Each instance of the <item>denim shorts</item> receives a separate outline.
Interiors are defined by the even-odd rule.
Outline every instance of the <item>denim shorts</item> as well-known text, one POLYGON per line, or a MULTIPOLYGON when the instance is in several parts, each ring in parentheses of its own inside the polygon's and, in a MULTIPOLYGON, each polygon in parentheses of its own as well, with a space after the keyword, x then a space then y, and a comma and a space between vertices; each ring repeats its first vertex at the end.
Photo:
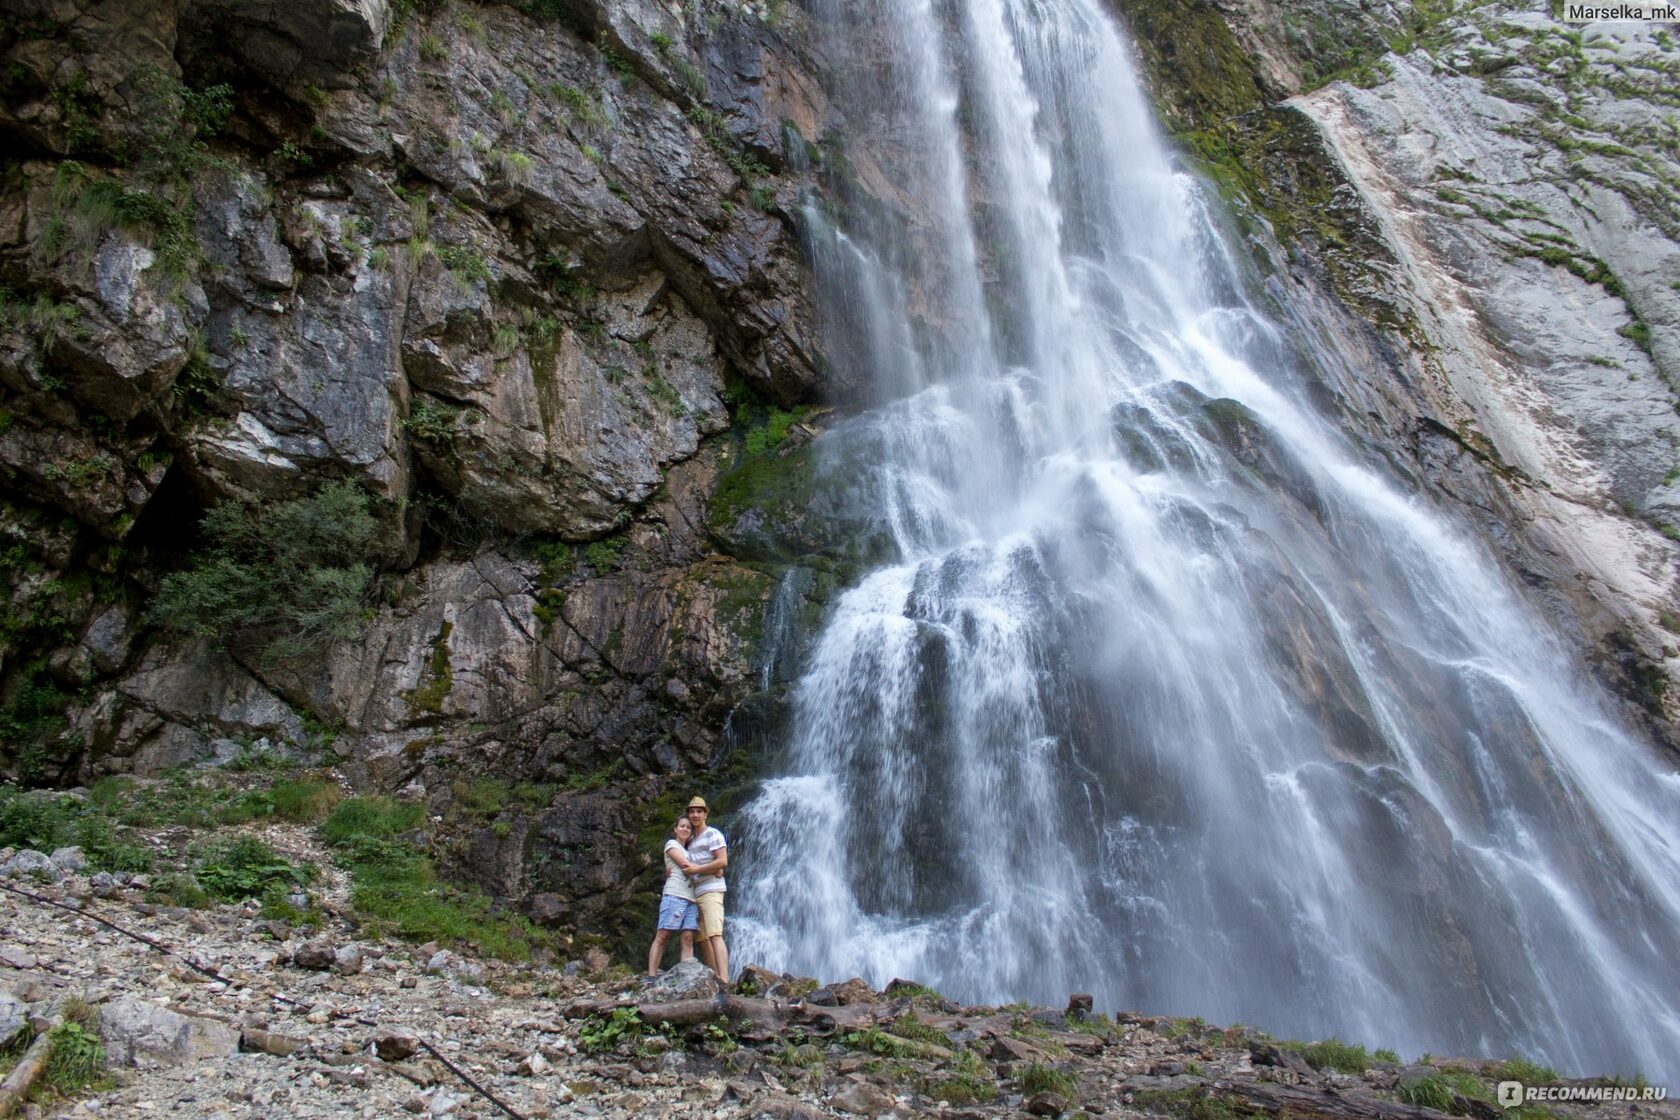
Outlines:
POLYGON ((695 902, 668 895, 661 895, 657 930, 698 930, 698 908, 695 902))

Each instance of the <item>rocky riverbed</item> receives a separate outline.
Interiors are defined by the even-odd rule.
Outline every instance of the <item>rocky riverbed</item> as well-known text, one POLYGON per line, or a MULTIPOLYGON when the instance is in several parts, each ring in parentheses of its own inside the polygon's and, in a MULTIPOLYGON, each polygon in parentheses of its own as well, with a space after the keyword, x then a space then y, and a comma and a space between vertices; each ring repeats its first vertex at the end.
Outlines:
MULTIPOLYGON (((452 1064, 522 1117, 730 1117, 1162 1115, 1209 1120, 1264 1114, 1385 1118, 1463 1115, 1492 1120, 1494 1080, 1555 1076, 1521 1061, 1427 1058, 1413 1064, 1332 1041, 1308 1044, 1272 1040, 1258 1030, 1096 1008, 1074 995, 1067 1008, 963 1007, 903 980, 878 993, 859 979, 828 985, 748 967, 728 994, 697 965, 676 966, 651 985, 594 950, 578 961, 513 964, 382 938, 350 918, 349 884, 306 828, 276 824, 255 830, 278 851, 320 867, 315 926, 297 928, 261 915, 257 901, 193 910, 147 902, 145 877, 85 873, 76 852, 0 852, 0 1028, 26 1039, 82 1000, 97 1011, 108 1074, 72 1098, 45 1097, 23 1107, 27 1116, 203 1118, 449 1116, 488 1118, 502 1113, 448 1067, 452 1064)), ((1522 1108, 1519 1118, 1680 1116, 1674 1104, 1623 1103, 1522 1108)))

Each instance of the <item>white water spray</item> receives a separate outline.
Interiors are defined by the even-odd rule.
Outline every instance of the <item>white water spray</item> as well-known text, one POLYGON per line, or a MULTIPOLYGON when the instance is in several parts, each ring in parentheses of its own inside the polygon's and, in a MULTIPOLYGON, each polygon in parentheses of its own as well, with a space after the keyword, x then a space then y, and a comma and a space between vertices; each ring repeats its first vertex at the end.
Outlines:
POLYGON ((1680 782, 1613 715, 1539 615, 1465 529, 1395 487, 1301 402, 1280 362, 1275 328, 1245 302, 1195 181, 1175 169, 1151 126, 1123 40, 1096 0, 837 0, 824 17, 868 85, 866 134, 898 138, 869 153, 915 220, 844 208, 837 219, 810 212, 811 239, 841 355, 871 365, 882 403, 824 437, 827 460, 867 478, 900 557, 842 595, 797 681, 787 772, 767 782, 737 824, 736 959, 825 977, 914 978, 965 1000, 1055 1000, 1087 990, 1104 1006, 1254 1023, 1282 1036, 1343 1038, 1415 1052, 1524 1053, 1567 1070, 1680 1076, 1680 782))

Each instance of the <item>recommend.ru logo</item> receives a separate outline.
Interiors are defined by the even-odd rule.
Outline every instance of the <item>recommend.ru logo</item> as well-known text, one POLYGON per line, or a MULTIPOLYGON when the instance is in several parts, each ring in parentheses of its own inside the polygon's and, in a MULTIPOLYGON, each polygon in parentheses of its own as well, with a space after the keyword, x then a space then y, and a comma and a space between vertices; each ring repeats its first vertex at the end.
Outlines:
POLYGON ((1597 1085, 1527 1085, 1519 1081, 1503 1081, 1497 1084, 1496 1099, 1500 1106, 1507 1109, 1524 1104, 1559 1102, 1660 1102, 1667 1098, 1667 1088, 1659 1086, 1597 1085))

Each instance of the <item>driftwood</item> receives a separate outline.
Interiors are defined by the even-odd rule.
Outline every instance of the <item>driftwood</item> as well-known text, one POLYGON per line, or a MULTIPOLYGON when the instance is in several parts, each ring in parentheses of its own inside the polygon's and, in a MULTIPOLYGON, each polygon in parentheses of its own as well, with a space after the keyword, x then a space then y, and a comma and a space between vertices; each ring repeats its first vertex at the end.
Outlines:
POLYGON ((44 1070, 51 1054, 52 1042, 49 1029, 38 1034, 17 1065, 0 1085, 0 1118, 9 1116, 26 1095, 44 1070))

